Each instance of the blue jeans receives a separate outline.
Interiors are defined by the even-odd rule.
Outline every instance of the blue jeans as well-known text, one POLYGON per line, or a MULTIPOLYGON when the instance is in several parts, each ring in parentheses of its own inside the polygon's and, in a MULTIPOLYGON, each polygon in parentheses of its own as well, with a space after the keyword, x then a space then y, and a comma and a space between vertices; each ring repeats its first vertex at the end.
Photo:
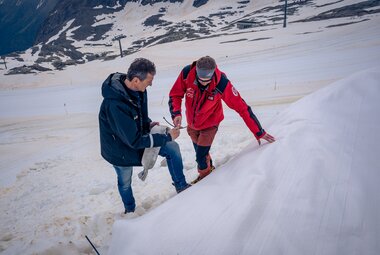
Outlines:
MULTIPOLYGON (((166 158, 168 166, 169 172, 173 181, 173 185, 174 185, 177 191, 187 186, 187 184, 183 172, 183 168, 182 157, 180 151, 179 146, 176 142, 172 141, 160 148, 159 155, 166 158)), ((131 166, 118 166, 114 165, 117 175, 118 185, 118 189, 124 205, 126 212, 133 212, 135 209, 135 200, 133 196, 132 186, 131 186, 133 167, 131 166)))

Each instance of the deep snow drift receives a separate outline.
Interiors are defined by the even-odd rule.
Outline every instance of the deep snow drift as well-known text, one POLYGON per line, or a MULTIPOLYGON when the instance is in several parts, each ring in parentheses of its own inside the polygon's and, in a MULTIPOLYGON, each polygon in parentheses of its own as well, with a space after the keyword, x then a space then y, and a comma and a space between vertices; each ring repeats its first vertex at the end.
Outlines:
POLYGON ((269 131, 277 136, 277 143, 260 146, 252 145, 200 183, 168 201, 158 208, 139 218, 115 221, 112 243, 108 254, 360 254, 378 254, 380 250, 380 198, 378 194, 380 137, 378 130, 380 123, 380 69, 376 68, 347 78, 298 101, 281 114, 270 127, 269 131))

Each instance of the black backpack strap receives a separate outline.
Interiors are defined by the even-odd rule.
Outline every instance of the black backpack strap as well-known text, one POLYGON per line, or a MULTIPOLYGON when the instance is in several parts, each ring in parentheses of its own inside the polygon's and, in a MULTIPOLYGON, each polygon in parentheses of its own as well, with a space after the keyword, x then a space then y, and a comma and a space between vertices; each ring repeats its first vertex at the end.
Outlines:
POLYGON ((191 69, 191 65, 188 65, 184 67, 182 71, 183 77, 183 79, 186 79, 191 69))
POLYGON ((229 81, 225 74, 223 74, 222 73, 221 78, 219 82, 216 87, 216 89, 220 94, 224 94, 223 93, 226 88, 229 81))

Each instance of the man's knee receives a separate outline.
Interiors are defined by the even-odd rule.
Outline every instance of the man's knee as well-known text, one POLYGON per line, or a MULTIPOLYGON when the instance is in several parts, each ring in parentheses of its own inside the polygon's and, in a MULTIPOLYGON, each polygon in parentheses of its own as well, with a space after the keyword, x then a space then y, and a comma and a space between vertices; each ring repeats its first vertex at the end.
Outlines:
POLYGON ((124 190, 127 189, 131 186, 131 178, 127 179, 129 180, 118 178, 118 185, 124 189, 124 190))
POLYGON ((166 143, 165 147, 165 151, 166 151, 168 155, 180 155, 180 149, 178 143, 174 141, 173 141, 166 143))
POLYGON ((127 188, 131 186, 132 169, 134 168, 130 167, 124 167, 114 166, 115 169, 117 174, 118 185, 124 187, 122 188, 127 188))
POLYGON ((215 127, 211 127, 207 129, 201 131, 200 135, 198 139, 197 144, 200 146, 209 147, 211 146, 217 132, 218 128, 216 125, 215 127))

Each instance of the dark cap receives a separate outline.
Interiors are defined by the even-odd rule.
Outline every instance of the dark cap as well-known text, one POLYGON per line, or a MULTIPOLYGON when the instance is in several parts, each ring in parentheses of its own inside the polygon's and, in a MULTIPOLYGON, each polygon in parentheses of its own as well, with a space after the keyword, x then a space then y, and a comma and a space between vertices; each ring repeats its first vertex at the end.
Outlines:
POLYGON ((196 71, 199 78, 204 79, 211 79, 214 73, 216 67, 216 63, 214 59, 213 58, 209 56, 204 56, 206 57, 202 57, 197 61, 196 66, 196 71))

